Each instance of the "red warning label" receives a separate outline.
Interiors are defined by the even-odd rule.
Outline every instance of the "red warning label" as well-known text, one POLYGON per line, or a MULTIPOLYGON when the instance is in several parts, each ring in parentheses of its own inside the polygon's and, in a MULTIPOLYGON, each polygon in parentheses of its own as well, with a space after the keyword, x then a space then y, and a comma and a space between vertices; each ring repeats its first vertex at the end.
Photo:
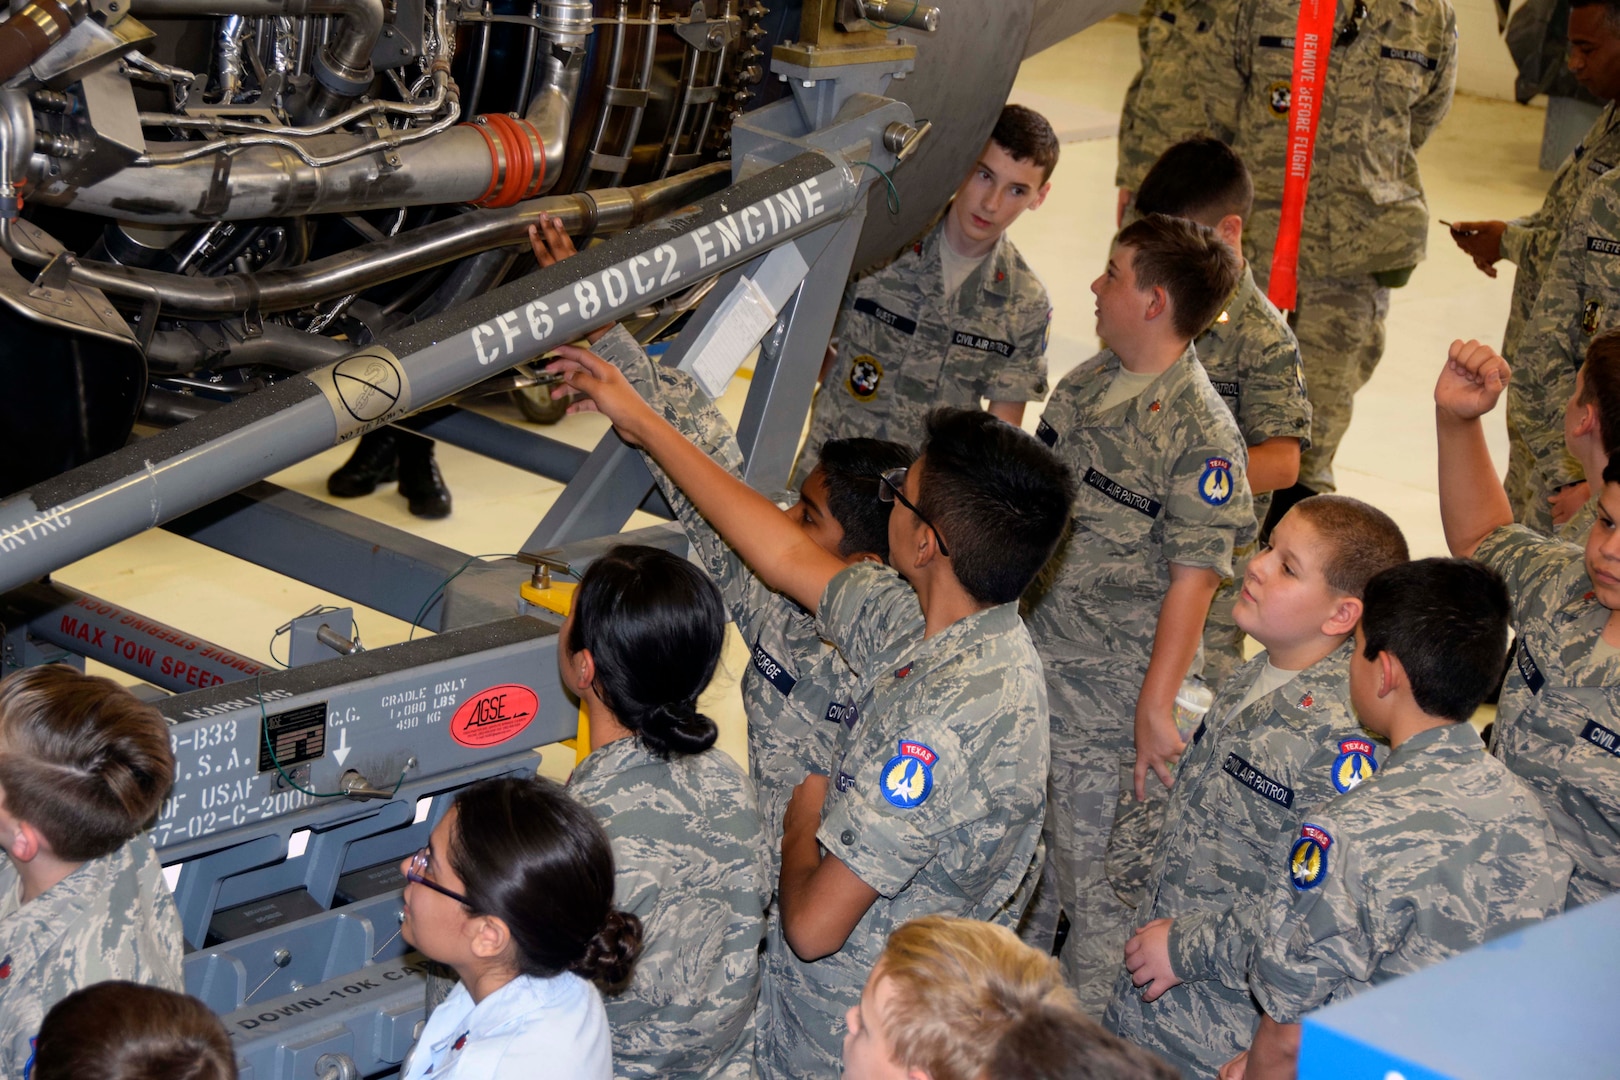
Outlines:
POLYGON ((485 690, 463 701, 451 720, 450 731, 456 742, 471 748, 483 748, 497 745, 517 736, 530 724, 537 712, 538 698, 530 688, 519 684, 503 684, 485 690))

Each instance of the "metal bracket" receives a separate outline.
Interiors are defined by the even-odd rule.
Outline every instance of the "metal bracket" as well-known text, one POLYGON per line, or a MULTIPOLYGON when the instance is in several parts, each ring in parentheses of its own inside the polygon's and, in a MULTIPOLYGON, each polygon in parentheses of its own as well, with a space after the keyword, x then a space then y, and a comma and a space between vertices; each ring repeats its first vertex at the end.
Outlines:
POLYGON ((71 285, 72 271, 77 262, 71 253, 63 251, 53 256, 37 277, 28 294, 36 299, 47 299, 54 303, 71 307, 73 303, 71 285))
POLYGON ((675 33, 692 48, 700 52, 718 52, 732 44, 739 37, 740 29, 737 19, 732 18, 708 19, 702 0, 692 4, 689 19, 672 24, 675 33))

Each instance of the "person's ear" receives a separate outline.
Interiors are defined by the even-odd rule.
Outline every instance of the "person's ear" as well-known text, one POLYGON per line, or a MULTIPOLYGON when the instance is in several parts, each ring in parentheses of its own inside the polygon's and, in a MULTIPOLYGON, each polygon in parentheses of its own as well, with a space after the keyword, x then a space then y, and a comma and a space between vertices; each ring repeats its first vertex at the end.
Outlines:
POLYGON ((1025 209, 1032 211, 1040 208, 1051 189, 1051 184, 1049 180, 1048 182, 1042 184, 1029 204, 1025 209))
POLYGON ((1376 661, 1379 666, 1379 676, 1378 697, 1384 698, 1406 683, 1407 677, 1403 666, 1395 655, 1386 650, 1378 654, 1376 661))
POLYGON ((1575 435, 1582 437, 1595 434, 1597 429, 1597 410, 1593 404, 1578 402, 1571 407, 1574 411, 1574 417, 1572 427, 1575 435))
POLYGON ((1363 603, 1361 599, 1349 596, 1342 596, 1338 600, 1329 618, 1322 624, 1321 631, 1325 636, 1332 637, 1354 634, 1355 628, 1361 617, 1363 609, 1363 603))
POLYGON ((1224 216, 1216 223, 1215 230, 1217 236, 1235 252, 1241 255, 1242 245, 1243 219, 1238 215, 1230 214, 1224 216))
POLYGON ((469 947, 474 956, 484 960, 493 960, 505 955, 511 944, 511 932, 505 921, 495 916, 483 915, 475 917, 472 923, 469 947))
POLYGON ((581 690, 591 687, 594 683, 596 676, 596 671, 593 655, 589 649, 581 649, 569 658, 569 663, 577 678, 577 684, 581 690))
POLYGON ((9 839, 8 852, 11 859, 23 863, 29 862, 50 849, 36 826, 24 821, 18 821, 15 833, 9 839))
POLYGON ((1150 289, 1144 312, 1144 321, 1152 321, 1168 313, 1170 307, 1170 303, 1167 291, 1161 286, 1154 286, 1150 289))

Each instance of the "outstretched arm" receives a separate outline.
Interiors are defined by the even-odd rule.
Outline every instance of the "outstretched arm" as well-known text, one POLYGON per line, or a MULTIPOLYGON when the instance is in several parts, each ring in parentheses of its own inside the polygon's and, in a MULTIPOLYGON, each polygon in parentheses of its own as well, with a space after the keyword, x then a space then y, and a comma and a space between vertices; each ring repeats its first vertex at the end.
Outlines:
POLYGON ((590 401, 577 403, 569 411, 593 409, 606 415, 622 438, 649 454, 720 534, 766 584, 788 596, 814 614, 830 580, 845 567, 843 562, 814 542, 766 498, 720 467, 644 402, 619 371, 602 358, 582 348, 562 345, 547 370, 564 372, 566 388, 584 395, 590 401))
POLYGON ((1506 363, 1491 347, 1472 340, 1466 341, 1454 341, 1435 389, 1441 518, 1448 546, 1454 557, 1472 557, 1480 542, 1493 531, 1513 521, 1512 509, 1491 460, 1480 418, 1494 407, 1512 375, 1506 363))

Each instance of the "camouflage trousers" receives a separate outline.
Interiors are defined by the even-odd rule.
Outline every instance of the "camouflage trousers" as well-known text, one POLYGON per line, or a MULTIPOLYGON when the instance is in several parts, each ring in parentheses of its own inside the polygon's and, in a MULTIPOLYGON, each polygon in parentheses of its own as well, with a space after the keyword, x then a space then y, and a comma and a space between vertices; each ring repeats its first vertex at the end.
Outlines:
POLYGON ((1317 493, 1336 491, 1332 467, 1336 451, 1351 422, 1354 395, 1369 381, 1384 351, 1389 289, 1378 285, 1370 275, 1344 279, 1299 279, 1297 307, 1288 320, 1298 339, 1312 414, 1310 447, 1302 452, 1299 483, 1317 493))
POLYGON ((1123 947, 1129 930, 1130 910, 1112 888, 1104 868, 1123 776, 1128 785, 1134 760, 1133 717, 1139 686, 1097 677, 1078 667, 1048 664, 1046 674, 1051 710, 1051 761, 1046 819, 1043 832, 1047 861, 1030 908, 1020 926, 1020 937, 1037 948, 1051 949, 1060 910, 1068 916, 1070 929, 1060 955, 1065 977, 1087 1014, 1100 1018, 1123 962, 1123 947))
POLYGON ((1533 452, 1521 426, 1526 409, 1523 400, 1526 395, 1541 392, 1540 388, 1530 385, 1534 380, 1516 379, 1509 384, 1506 403, 1506 424, 1509 443, 1509 454, 1504 483, 1515 521, 1550 536, 1554 529, 1549 497, 1552 493, 1546 490, 1533 452))
POLYGON ((1103 1025, 1129 1042, 1153 1051, 1177 1069, 1184 1077, 1214 1080, 1221 1066, 1247 1049, 1258 1025, 1259 1010, 1247 990, 1235 991, 1214 980, 1181 983, 1150 1003, 1141 1001, 1141 992, 1131 983, 1129 973, 1121 970, 1103 1025))

